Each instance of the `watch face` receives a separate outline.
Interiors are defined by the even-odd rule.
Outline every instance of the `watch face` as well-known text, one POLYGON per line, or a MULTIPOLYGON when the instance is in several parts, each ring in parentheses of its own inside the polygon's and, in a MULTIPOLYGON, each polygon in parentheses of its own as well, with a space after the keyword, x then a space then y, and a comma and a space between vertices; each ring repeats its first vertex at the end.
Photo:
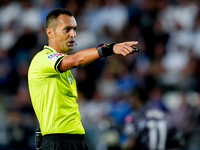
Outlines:
POLYGON ((103 47, 107 44, 105 43, 103 43, 101 44, 100 44, 96 47, 99 48, 103 47))

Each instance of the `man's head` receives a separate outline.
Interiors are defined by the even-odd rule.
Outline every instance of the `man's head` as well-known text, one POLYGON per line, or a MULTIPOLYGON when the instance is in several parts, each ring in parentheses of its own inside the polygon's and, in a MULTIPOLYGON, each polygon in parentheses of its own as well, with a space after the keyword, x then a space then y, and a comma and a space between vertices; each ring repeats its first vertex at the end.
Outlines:
POLYGON ((144 106, 148 98, 146 89, 140 86, 136 86, 132 91, 130 94, 130 102, 133 108, 136 109, 137 109, 143 106, 143 104, 144 106))
POLYGON ((76 30, 77 26, 76 21, 72 13, 68 9, 62 8, 58 8, 53 10, 47 15, 45 24, 46 32, 48 36, 49 41, 49 45, 57 51, 62 53, 66 53, 72 50, 74 45, 76 34, 76 30))

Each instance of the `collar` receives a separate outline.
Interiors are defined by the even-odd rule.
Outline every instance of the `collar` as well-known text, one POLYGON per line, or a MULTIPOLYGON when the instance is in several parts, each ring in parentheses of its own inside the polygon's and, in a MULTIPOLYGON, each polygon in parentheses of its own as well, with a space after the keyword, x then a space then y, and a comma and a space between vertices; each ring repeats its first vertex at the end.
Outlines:
POLYGON ((46 45, 45 44, 44 49, 47 49, 53 52, 58 52, 56 50, 49 46, 46 45))

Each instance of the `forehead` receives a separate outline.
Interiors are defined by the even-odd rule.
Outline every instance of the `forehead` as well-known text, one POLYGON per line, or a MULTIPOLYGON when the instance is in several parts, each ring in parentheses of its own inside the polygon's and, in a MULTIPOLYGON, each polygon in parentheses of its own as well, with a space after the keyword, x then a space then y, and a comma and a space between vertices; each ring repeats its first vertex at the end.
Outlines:
POLYGON ((57 27, 62 27, 67 26, 76 27, 77 25, 75 18, 73 16, 69 16, 65 14, 60 14, 62 15, 59 15, 57 19, 58 19, 58 22, 57 27))

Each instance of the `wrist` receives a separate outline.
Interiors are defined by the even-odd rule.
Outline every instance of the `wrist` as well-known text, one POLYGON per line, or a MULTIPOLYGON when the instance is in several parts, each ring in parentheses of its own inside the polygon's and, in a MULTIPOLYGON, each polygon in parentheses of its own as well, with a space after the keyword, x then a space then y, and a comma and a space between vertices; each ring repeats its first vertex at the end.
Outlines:
POLYGON ((110 44, 102 43, 104 44, 99 44, 96 49, 97 49, 98 53, 101 58, 104 57, 105 57, 115 54, 113 51, 113 48, 116 43, 112 43, 110 44))

